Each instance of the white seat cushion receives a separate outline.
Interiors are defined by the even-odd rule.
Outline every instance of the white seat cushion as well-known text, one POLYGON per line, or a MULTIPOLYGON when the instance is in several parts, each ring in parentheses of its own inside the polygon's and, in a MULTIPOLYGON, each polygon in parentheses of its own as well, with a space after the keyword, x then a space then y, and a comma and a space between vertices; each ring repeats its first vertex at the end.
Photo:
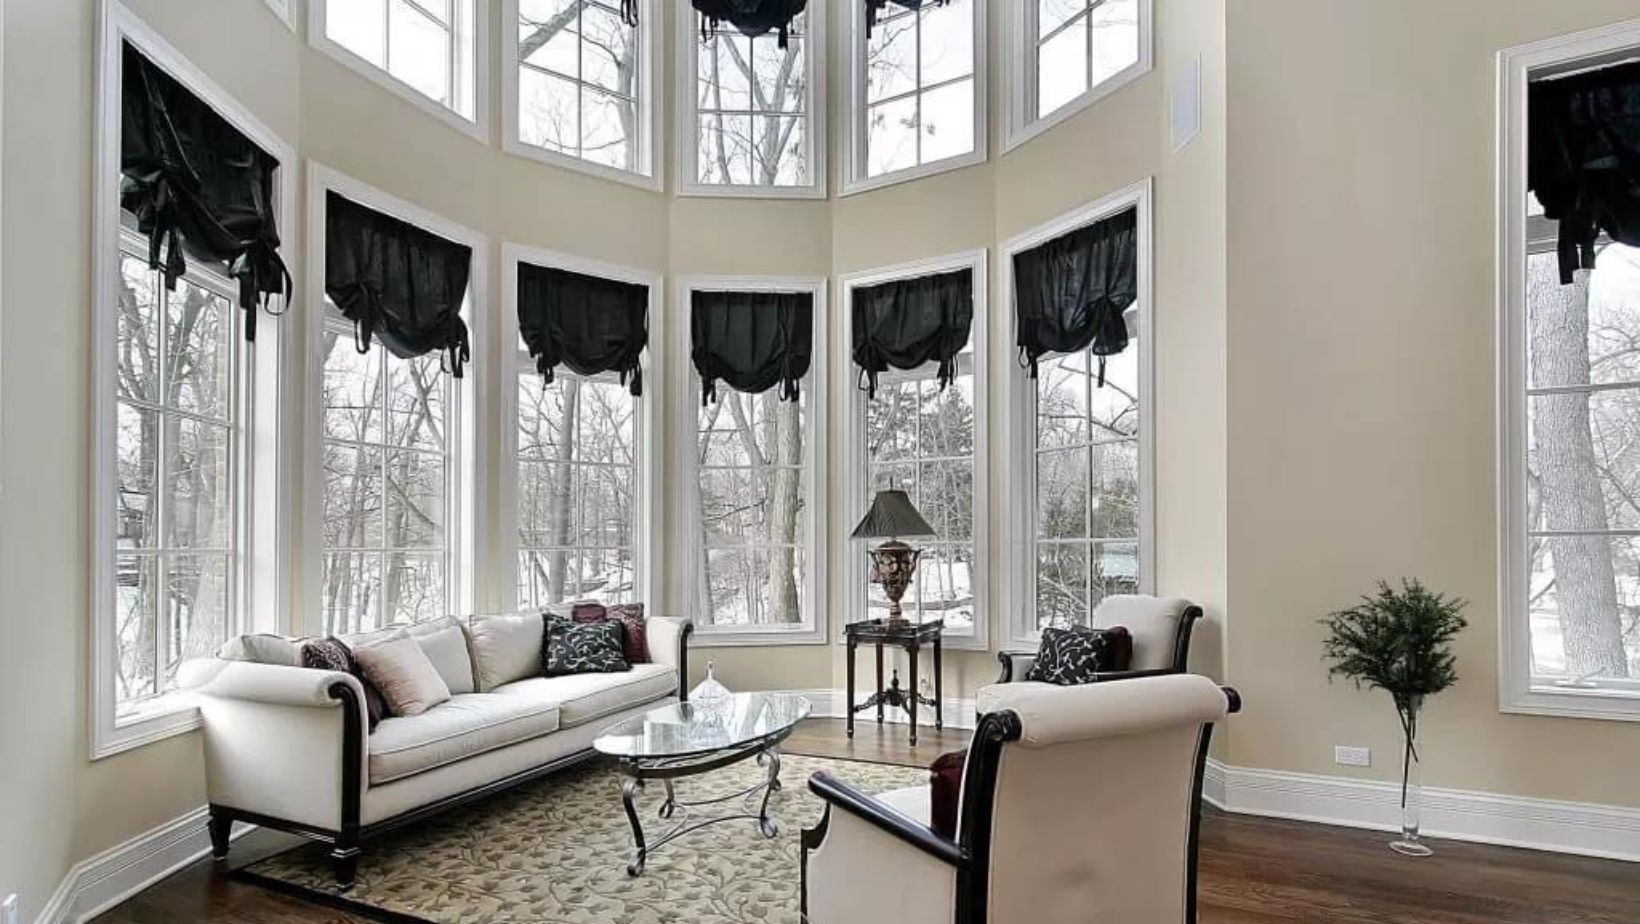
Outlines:
POLYGON ((555 703, 491 694, 460 694, 416 716, 385 718, 368 738, 369 781, 374 786, 557 731, 559 727, 559 711, 555 703))
POLYGON ((893 790, 873 796, 875 800, 923 825, 930 825, 931 817, 931 787, 924 785, 893 790))
POLYGON ((677 690, 677 675, 674 667, 658 664, 635 664, 627 672, 589 673, 550 677, 534 677, 502 685, 495 689, 493 695, 556 705, 560 711, 560 721, 563 727, 574 727, 632 707, 674 695, 677 690))

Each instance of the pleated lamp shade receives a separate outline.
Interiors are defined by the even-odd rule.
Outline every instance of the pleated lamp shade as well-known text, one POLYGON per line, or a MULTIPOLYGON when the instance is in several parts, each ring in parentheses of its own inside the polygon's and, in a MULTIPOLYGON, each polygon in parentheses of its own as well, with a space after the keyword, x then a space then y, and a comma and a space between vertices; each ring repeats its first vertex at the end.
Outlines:
POLYGON ((933 536, 937 533, 920 514, 904 490, 891 489, 878 492, 870 509, 851 534, 851 538, 859 539, 933 536))

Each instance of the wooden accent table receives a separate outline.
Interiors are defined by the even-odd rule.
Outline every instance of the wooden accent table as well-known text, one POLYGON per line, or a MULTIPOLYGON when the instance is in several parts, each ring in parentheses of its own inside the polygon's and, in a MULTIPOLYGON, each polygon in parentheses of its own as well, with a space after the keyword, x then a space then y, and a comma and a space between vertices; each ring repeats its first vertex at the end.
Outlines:
POLYGON ((878 725, 884 721, 884 707, 904 708, 909 718, 911 746, 917 745, 918 705, 934 706, 936 731, 943 728, 942 697, 942 646, 943 620, 933 620, 920 623, 910 622, 894 625, 881 618, 848 623, 845 628, 847 651, 847 737, 853 738, 855 713, 876 707, 878 725), (862 703, 855 704, 856 650, 863 643, 875 647, 876 691, 862 703), (905 650, 909 657, 908 674, 909 688, 901 688, 896 667, 889 687, 884 687, 884 646, 905 650), (921 648, 932 645, 934 676, 934 695, 931 699, 920 694, 918 684, 918 665, 921 648))

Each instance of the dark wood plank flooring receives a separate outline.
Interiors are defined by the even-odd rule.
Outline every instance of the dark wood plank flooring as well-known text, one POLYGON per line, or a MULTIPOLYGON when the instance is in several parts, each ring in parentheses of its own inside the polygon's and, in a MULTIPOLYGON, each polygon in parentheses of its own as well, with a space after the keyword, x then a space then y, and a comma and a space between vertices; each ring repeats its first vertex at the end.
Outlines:
MULTIPOLYGON (((1635 924, 1640 921, 1640 865, 1453 842, 1439 842, 1435 858, 1411 861, 1388 852, 1384 834, 1225 814, 1210 810, 1203 824, 1200 884, 1200 924, 1635 924)), ((94 920, 100 924, 353 924, 363 919, 229 880, 205 861, 192 866, 94 920)), ((860 723, 855 741, 847 740, 841 720, 811 720, 794 732, 785 749, 791 753, 917 765, 966 744, 966 732, 924 729, 917 749, 908 746, 904 726, 860 723)), ((281 836, 258 831, 235 844, 235 863, 288 846, 281 836)))

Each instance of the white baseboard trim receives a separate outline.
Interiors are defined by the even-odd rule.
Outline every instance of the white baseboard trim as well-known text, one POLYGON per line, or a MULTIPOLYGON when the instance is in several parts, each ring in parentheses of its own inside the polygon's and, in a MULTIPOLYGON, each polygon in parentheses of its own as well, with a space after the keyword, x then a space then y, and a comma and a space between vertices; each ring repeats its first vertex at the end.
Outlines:
MULTIPOLYGON (((203 807, 76 864, 70 871, 36 919, 36 924, 82 924, 186 866, 209 855, 210 845, 206 824, 207 810, 203 807)), ((236 825, 232 837, 236 840, 251 830, 250 826, 236 825)))

